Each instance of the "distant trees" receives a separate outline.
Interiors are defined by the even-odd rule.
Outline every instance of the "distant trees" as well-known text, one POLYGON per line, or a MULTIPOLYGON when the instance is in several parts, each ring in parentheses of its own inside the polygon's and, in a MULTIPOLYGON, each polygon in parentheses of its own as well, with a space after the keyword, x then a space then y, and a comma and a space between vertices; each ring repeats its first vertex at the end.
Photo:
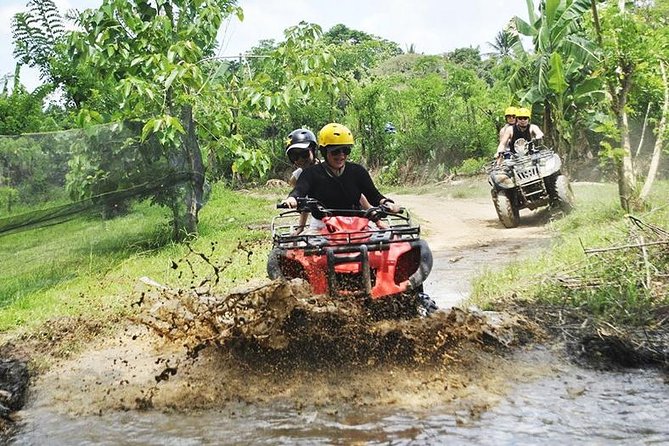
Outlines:
POLYGON ((497 33, 493 42, 489 42, 488 45, 494 50, 494 54, 500 57, 508 57, 512 56, 514 47, 518 42, 518 36, 512 32, 508 29, 503 29, 497 33))
POLYGON ((516 17, 490 44, 495 53, 482 55, 478 48, 459 48, 438 56, 403 53, 397 43, 339 24, 324 33, 318 24, 299 23, 286 29, 282 42, 261 41, 250 53, 235 60, 218 60, 215 41, 222 21, 231 15, 244 16, 234 0, 102 0, 101 7, 63 17, 52 0, 29 0, 26 11, 15 16, 13 23, 19 77, 22 64, 39 68, 44 86, 34 95, 6 86, 0 98, 0 127, 1 133, 17 133, 64 126, 65 119, 84 128, 101 123, 123 123, 124 130, 113 137, 88 130, 95 147, 73 143, 68 175, 70 195, 79 198, 130 189, 144 181, 174 174, 180 184, 148 189, 142 195, 172 209, 175 239, 196 232, 205 179, 233 183, 265 180, 285 169, 284 138, 292 128, 307 126, 316 131, 328 121, 341 121, 353 129, 358 148, 353 155, 381 172, 385 181, 438 179, 470 158, 481 164, 493 155, 503 108, 512 104, 532 106, 534 120, 540 120, 550 141, 570 164, 593 154, 614 159, 620 169, 622 206, 629 206, 635 199, 636 178, 629 176, 630 122, 639 110, 649 110, 649 126, 662 129, 663 63, 667 61, 667 27, 661 24, 668 1, 627 2, 621 11, 618 0, 528 0, 528 20, 516 17), (45 93, 59 89, 64 100, 61 115, 44 112, 40 105, 45 93), (524 50, 520 36, 532 38, 532 48, 524 50), (74 32, 64 29, 67 19, 76 23, 74 32), (384 130, 392 122, 393 133, 384 130))

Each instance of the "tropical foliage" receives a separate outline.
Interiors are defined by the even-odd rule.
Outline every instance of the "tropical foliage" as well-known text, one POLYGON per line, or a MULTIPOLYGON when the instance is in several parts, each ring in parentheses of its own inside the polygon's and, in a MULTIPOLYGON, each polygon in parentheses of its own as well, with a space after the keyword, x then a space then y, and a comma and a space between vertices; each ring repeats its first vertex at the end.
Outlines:
MULTIPOLYGON (((390 184, 438 180, 460 166, 479 166, 493 155, 505 106, 520 105, 532 108, 532 121, 543 127, 549 144, 560 150, 571 173, 598 171, 618 178, 622 207, 638 203, 636 181, 651 152, 640 148, 666 141, 657 134, 666 127, 665 82, 661 68, 669 59, 666 13, 668 1, 527 0, 527 18, 512 17, 507 28, 497 31, 489 54, 474 48, 459 48, 438 56, 405 52, 394 42, 339 24, 324 32, 318 24, 300 22, 286 29, 283 41, 261 41, 246 54, 234 59, 218 58, 216 44, 222 22, 235 16, 243 20, 243 11, 234 0, 103 0, 99 8, 62 16, 53 0, 32 1, 12 20, 16 55, 19 62, 12 87, 6 74, 0 100, 0 133, 12 134, 79 127, 86 129, 86 138, 73 142, 66 152, 67 186, 73 200, 89 198, 104 202, 109 217, 129 209, 129 199, 147 197, 172 209, 174 238, 197 232, 198 209, 205 203, 206 182, 222 182, 236 186, 284 176, 288 168, 283 146, 286 135, 297 126, 317 130, 327 122, 338 121, 350 126, 357 142, 353 158, 365 163, 390 184), (20 66, 38 67, 44 85, 31 94, 20 87, 20 66), (62 101, 43 110, 45 94, 58 90, 62 101), (102 124, 121 133, 104 133, 93 126, 102 124)), ((17 180, 22 169, 35 146, 6 144, 0 153, 3 171, 0 186, 14 190, 29 190, 17 180)), ((666 176, 658 162, 661 146, 653 155, 654 171, 666 176)))

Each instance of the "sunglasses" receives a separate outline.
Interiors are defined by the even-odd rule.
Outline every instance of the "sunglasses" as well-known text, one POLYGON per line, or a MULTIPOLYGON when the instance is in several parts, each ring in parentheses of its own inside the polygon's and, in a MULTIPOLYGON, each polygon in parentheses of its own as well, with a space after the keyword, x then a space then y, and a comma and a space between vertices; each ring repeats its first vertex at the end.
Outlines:
POLYGON ((294 149, 290 151, 289 152, 288 157, 291 162, 295 162, 300 159, 305 159, 309 157, 309 154, 310 150, 308 149, 294 149))
POLYGON ((529 117, 517 117, 518 120, 529 120, 529 117))
POLYGON ((509 118, 516 118, 516 116, 514 115, 506 115, 504 116, 508 119, 509 118))
POLYGON ((337 156, 343 153, 344 154, 348 156, 351 152, 351 147, 339 147, 330 151, 327 153, 337 156))

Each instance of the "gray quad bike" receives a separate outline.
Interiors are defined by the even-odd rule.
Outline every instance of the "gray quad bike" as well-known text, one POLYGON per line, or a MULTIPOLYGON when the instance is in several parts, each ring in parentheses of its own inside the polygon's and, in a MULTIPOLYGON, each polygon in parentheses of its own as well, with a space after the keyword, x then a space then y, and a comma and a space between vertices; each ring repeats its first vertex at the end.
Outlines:
POLYGON ((514 145, 515 153, 509 151, 505 153, 501 163, 493 162, 488 172, 488 181, 491 186, 492 199, 499 219, 506 228, 513 228, 519 226, 519 210, 526 208, 532 210, 548 205, 561 210, 565 213, 569 213, 574 207, 574 196, 568 179, 561 171, 561 159, 553 150, 540 144, 535 140, 527 141, 519 138, 514 145))

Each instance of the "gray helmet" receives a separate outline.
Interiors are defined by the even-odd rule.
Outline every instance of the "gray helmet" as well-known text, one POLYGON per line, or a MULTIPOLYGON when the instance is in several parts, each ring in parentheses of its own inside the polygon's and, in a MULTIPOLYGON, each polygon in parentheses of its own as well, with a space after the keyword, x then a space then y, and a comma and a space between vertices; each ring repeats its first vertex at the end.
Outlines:
POLYGON ((315 157, 315 151, 317 147, 317 139, 313 132, 307 129, 301 128, 292 131, 288 136, 286 143, 286 154, 292 162, 298 153, 303 153, 304 150, 309 150, 313 152, 315 157))

